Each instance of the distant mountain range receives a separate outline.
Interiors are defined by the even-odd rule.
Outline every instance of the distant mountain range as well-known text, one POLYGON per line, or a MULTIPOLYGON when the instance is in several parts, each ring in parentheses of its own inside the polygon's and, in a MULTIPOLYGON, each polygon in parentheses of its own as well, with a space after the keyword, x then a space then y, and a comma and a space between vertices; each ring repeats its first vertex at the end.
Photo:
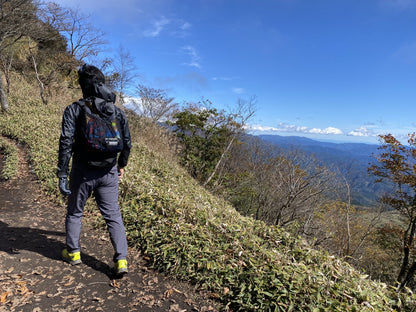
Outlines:
POLYGON ((318 141, 302 137, 294 136, 262 135, 258 135, 258 137, 279 147, 285 149, 297 149, 306 153, 312 154, 325 165, 329 167, 334 166, 338 167, 343 172, 348 172, 352 193, 353 203, 357 205, 368 206, 374 206, 377 196, 387 190, 387 185, 383 183, 375 183, 375 177, 368 174, 367 169, 370 163, 374 161, 373 154, 377 153, 379 145, 374 144, 356 143, 331 143, 318 141))

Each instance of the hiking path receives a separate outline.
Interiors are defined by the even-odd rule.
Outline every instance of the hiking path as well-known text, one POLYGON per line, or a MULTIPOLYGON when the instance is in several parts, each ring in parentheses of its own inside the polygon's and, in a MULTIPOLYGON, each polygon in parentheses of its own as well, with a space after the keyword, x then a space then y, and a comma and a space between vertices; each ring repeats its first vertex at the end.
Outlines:
MULTIPOLYGON (((106 230, 93 228, 84 217, 81 240, 82 248, 81 252, 82 264, 73 266, 62 261, 60 256, 65 240, 65 208, 47 200, 27 161, 27 154, 22 146, 19 146, 19 172, 17 177, 9 181, 0 181, 0 311, 28 311, 32 312, 51 311, 63 312, 68 311, 162 311, 175 312, 198 311, 202 312, 217 311, 207 295, 200 292, 190 285, 158 273, 149 268, 145 259, 137 249, 129 249, 129 274, 120 279, 114 276, 111 269, 113 250, 106 230)), ((0 160, 0 169, 4 161, 0 160)))

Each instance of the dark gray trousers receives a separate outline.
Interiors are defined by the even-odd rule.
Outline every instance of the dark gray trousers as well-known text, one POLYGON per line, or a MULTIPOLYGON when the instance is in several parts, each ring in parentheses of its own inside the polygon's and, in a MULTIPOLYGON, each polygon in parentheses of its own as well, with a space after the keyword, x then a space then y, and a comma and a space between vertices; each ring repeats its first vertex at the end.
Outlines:
POLYGON ((118 202, 118 174, 117 167, 110 168, 93 168, 80 165, 73 165, 70 176, 70 189, 72 193, 68 198, 68 202, 66 220, 66 243, 68 251, 73 252, 80 251, 81 220, 86 202, 93 192, 98 207, 106 223, 112 244, 115 252, 113 260, 127 259, 127 243, 125 230, 118 202))

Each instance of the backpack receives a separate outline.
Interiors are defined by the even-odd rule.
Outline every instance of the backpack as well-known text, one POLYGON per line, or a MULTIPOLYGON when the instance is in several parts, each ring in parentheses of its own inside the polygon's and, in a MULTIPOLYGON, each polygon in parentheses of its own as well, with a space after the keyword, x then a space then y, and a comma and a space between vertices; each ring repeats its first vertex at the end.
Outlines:
POLYGON ((102 117, 100 114, 92 112, 89 106, 83 101, 78 101, 85 114, 85 125, 84 123, 83 128, 87 150, 92 152, 117 153, 123 149, 123 142, 120 133, 119 121, 118 120, 115 113, 109 118, 102 117))

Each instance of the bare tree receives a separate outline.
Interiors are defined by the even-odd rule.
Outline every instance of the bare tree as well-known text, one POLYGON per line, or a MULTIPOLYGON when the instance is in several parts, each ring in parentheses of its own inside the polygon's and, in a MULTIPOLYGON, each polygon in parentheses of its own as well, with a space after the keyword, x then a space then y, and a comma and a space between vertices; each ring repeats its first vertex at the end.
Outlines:
POLYGON ((0 63, 1 71, 4 75, 4 77, 6 81, 6 90, 8 94, 10 91, 10 73, 15 56, 15 54, 11 46, 7 47, 8 48, 3 49, 2 53, 0 53, 0 63))
POLYGON ((309 233, 317 238, 315 245, 319 244, 324 248, 329 251, 347 259, 351 263, 360 265, 360 259, 366 257, 365 245, 368 239, 376 232, 378 223, 379 223, 382 211, 382 207, 375 207, 368 211, 364 212, 352 204, 352 191, 353 187, 350 168, 343 172, 338 168, 334 170, 337 177, 334 181, 335 186, 332 198, 335 200, 326 205, 319 211, 320 217, 315 226, 315 232, 309 233))
POLYGON ((148 118, 153 122, 157 122, 168 117, 174 110, 178 108, 178 103, 174 102, 174 98, 168 97, 165 91, 160 89, 156 89, 139 84, 136 88, 136 94, 135 94, 138 98, 138 100, 134 100, 133 104, 134 104, 136 110, 142 115, 148 118))
POLYGON ((315 209, 326 200, 324 196, 330 189, 333 176, 332 172, 326 167, 319 164, 317 160, 311 155, 307 155, 297 150, 294 150, 270 160, 270 174, 269 183, 273 191, 269 196, 273 197, 274 204, 269 210, 263 211, 262 218, 268 222, 276 225, 287 226, 295 221, 299 222, 299 232, 303 234, 314 216, 315 209))
POLYGON ((224 159, 229 152, 236 139, 244 133, 247 123, 254 115, 255 111, 256 97, 252 96, 248 101, 241 99, 238 100, 237 107, 236 111, 230 114, 229 119, 230 121, 231 135, 222 153, 213 170, 207 179, 203 184, 204 186, 208 185, 216 174, 217 174, 218 170, 224 159))
MULTIPOLYGON (((36 19, 36 9, 31 0, 2 0, 0 3, 0 54, 2 55, 5 49, 19 40, 24 36, 30 33, 31 27, 36 19)), ((2 110, 7 111, 8 107, 8 103, 6 95, 3 85, 3 78, 0 71, 0 101, 2 110)))
POLYGON ((38 16, 45 24, 49 25, 60 32, 64 32, 66 29, 66 24, 68 24, 69 19, 68 14, 69 16, 69 9, 63 7, 56 3, 52 2, 48 2, 44 3, 41 3, 38 8, 38 16))
POLYGON ((36 76, 37 81, 39 86, 40 91, 40 95, 43 103, 46 105, 48 104, 48 100, 47 96, 45 92, 45 86, 41 78, 40 77, 38 69, 38 64, 35 56, 35 52, 32 50, 36 49, 36 44, 32 44, 32 42, 29 37, 28 42, 28 47, 29 51, 32 61, 36 76))
POLYGON ((321 165, 313 156, 294 149, 288 151, 280 149, 275 145, 265 143, 258 139, 249 137, 242 140, 242 144, 237 145, 233 150, 227 174, 229 199, 239 211, 252 216, 256 219, 265 221, 269 224, 289 227, 298 234, 305 235, 312 232, 317 209, 328 201, 326 195, 332 191, 334 175, 327 167, 321 165))
POLYGON ((92 57, 96 57, 103 49, 106 46, 107 42, 103 31, 95 27, 92 22, 93 18, 89 15, 82 14, 79 10, 71 8, 66 8, 52 2, 41 5, 38 14, 42 21, 54 28, 58 30, 60 34, 66 38, 67 42, 68 53, 81 62, 82 62, 92 57))
POLYGON ((344 174, 340 172, 338 173, 341 177, 345 188, 345 197, 344 201, 345 213, 346 241, 344 251, 342 256, 350 258, 356 257, 354 256, 360 252, 360 251, 367 238, 374 232, 376 227, 380 220, 381 214, 383 210, 381 206, 377 209, 375 209, 375 213, 369 218, 368 222, 362 222, 363 223, 360 227, 360 231, 353 232, 350 225, 360 223, 361 216, 357 213, 352 204, 351 183, 348 174, 344 174))
POLYGON ((121 46, 119 46, 115 59, 112 61, 110 75, 106 75, 110 77, 110 84, 118 91, 121 103, 125 103, 125 98, 129 92, 128 90, 132 85, 134 81, 138 76, 137 71, 137 67, 135 64, 134 59, 131 55, 130 52, 121 46))
POLYGON ((63 26, 61 33, 67 38, 68 44, 68 49, 70 54, 80 61, 83 61, 90 57, 98 56, 96 55, 102 51, 103 47, 108 43, 104 38, 104 32, 98 29, 90 22, 92 19, 90 15, 83 15, 78 10, 68 9, 68 14, 62 25, 63 26))
POLYGON ((238 210, 245 215, 251 215, 256 219, 260 219, 262 211, 270 208, 273 204, 273 200, 269 193, 273 192, 268 182, 270 172, 267 160, 272 159, 276 156, 277 150, 276 146, 253 136, 243 137, 240 144, 235 144, 232 148, 231 155, 227 162, 225 170, 226 182, 228 198, 238 210))
POLYGON ((1 106, 2 110, 7 111, 8 109, 8 103, 7 99, 3 86, 3 79, 0 73, 0 98, 1 106))
POLYGON ((60 73, 69 72, 76 66, 75 57, 66 52, 67 44, 66 39, 60 33, 59 26, 63 24, 68 16, 68 12, 55 4, 49 3, 37 6, 37 13, 36 22, 31 25, 31 29, 29 35, 25 36, 23 42, 27 42, 26 49, 30 58, 35 75, 39 86, 41 99, 44 104, 48 104, 48 95, 49 87, 53 84, 58 82, 57 78, 60 78, 60 73))
POLYGON ((36 20, 36 8, 32 0, 2 0, 0 3, 0 51, 17 41, 24 36, 30 33, 31 28, 36 20), (7 41, 3 41, 8 38, 13 38, 13 40, 7 41))

